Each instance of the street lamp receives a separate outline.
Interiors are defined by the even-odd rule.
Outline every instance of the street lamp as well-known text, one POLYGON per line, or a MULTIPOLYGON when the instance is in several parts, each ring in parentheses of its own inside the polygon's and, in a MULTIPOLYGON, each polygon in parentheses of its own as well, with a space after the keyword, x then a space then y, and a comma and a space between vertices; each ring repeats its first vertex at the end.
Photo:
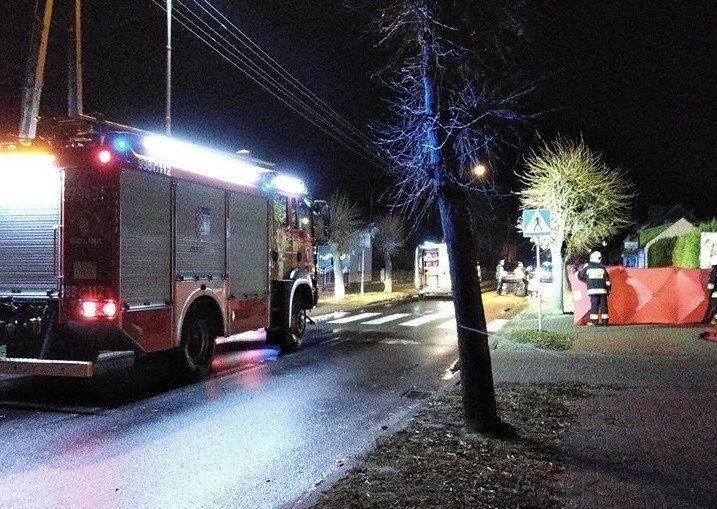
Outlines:
POLYGON ((487 170, 486 166, 481 163, 477 163, 473 168, 472 171, 474 176, 478 178, 480 178, 484 177, 487 171, 487 170))

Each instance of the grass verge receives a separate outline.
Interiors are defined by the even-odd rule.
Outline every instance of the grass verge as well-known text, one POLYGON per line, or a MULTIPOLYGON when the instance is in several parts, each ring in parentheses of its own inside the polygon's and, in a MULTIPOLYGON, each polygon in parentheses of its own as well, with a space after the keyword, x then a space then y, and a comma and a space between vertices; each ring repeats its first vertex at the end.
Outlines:
POLYGON ((416 415, 405 429, 379 440, 377 446, 341 479, 320 496, 312 508, 426 508, 431 507, 454 508, 493 508, 512 507, 549 509, 560 507, 559 494, 565 467, 563 458, 557 444, 565 429, 573 420, 568 404, 569 398, 586 397, 590 393, 578 386, 556 385, 546 386, 505 385, 495 387, 500 418, 517 429, 517 438, 506 440, 472 433, 464 429, 460 388, 455 386, 439 398, 430 402, 416 415))
POLYGON ((503 335, 510 340, 520 343, 531 344, 541 348, 553 350, 569 350, 571 347, 575 338, 574 332, 552 331, 540 331, 533 329, 521 329, 517 328, 513 329, 509 328, 503 331, 503 335))

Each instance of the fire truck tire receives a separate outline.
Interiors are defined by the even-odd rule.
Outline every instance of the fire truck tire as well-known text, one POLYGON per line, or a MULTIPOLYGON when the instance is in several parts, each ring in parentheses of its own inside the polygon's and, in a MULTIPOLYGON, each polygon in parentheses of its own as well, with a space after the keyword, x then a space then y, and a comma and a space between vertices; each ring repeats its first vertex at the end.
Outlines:
POLYGON ((188 380, 195 381, 204 378, 210 371, 215 351, 215 342, 216 336, 210 323, 208 314, 204 308, 200 308, 188 315, 182 328, 181 344, 179 350, 179 358, 183 373, 188 380))
POLYGON ((283 350, 288 353, 293 352, 299 349, 306 329, 307 320, 306 315, 306 311, 301 300, 294 296, 292 303, 292 311, 290 319, 290 323, 283 350))

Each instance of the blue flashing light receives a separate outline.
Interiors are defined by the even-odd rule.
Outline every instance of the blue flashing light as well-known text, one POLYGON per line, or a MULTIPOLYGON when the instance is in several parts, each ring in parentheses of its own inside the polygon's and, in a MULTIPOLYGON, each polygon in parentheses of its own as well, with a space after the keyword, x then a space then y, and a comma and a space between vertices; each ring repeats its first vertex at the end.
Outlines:
POLYGON ((128 142, 127 138, 121 137, 119 137, 114 140, 113 145, 116 150, 120 152, 124 152, 128 150, 130 147, 129 140, 128 142))

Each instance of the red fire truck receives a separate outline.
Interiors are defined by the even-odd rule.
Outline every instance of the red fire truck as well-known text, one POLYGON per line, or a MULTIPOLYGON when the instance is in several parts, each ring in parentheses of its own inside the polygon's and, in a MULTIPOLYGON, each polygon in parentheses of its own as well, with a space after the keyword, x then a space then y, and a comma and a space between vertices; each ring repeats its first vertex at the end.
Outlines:
POLYGON ((315 215, 323 214, 323 224, 328 227, 328 210, 309 200, 302 182, 273 170, 270 166, 91 117, 80 117, 58 122, 58 129, 43 146, 4 145, 0 150, 0 373, 90 377, 101 351, 134 351, 138 361, 158 353, 175 360, 187 379, 200 379, 210 372, 217 337, 265 328, 268 342, 290 352, 298 348, 305 330, 308 312, 317 302, 312 228, 315 215))

